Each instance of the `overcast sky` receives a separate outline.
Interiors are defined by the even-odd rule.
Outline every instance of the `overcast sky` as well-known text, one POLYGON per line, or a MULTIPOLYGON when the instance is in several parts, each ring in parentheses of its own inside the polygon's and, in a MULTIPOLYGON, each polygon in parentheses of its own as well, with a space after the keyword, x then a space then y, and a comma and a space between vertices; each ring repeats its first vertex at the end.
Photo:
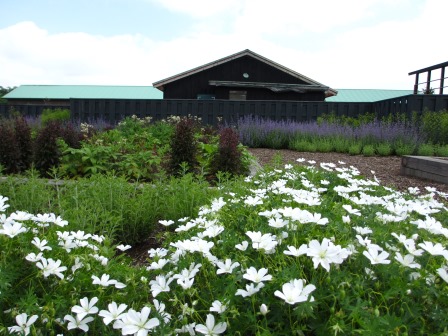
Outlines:
POLYGON ((335 89, 371 88, 376 89, 413 89, 414 78, 407 73, 448 60, 447 26, 448 0, 216 0, 0 0, 0 86, 16 86, 24 84, 83 84, 114 85, 150 85, 154 82, 243 50, 249 49, 267 58, 335 89))

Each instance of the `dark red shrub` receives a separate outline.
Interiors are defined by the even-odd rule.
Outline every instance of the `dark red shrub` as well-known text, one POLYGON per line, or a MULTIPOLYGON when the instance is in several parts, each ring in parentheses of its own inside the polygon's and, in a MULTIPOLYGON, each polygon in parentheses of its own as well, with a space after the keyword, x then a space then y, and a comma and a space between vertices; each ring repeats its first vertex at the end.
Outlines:
POLYGON ((20 150, 17 144, 14 127, 13 123, 9 120, 0 120, 0 132, 1 136, 0 145, 0 164, 5 168, 5 173, 9 174, 18 173, 20 170, 20 150))
POLYGON ((241 151, 238 147, 239 143, 239 137, 237 133, 234 129, 230 128, 223 128, 220 133, 219 144, 217 152, 213 158, 212 165, 212 170, 215 174, 220 171, 223 172, 228 172, 234 175, 243 174, 242 155, 241 151))
POLYGON ((186 164, 189 172, 193 172, 197 165, 197 161, 196 157, 197 153, 197 144, 194 136, 196 124, 196 122, 189 118, 183 118, 177 123, 175 131, 171 139, 171 143, 169 167, 171 173, 178 174, 181 170, 182 164, 186 164))
POLYGON ((33 148, 31 132, 31 128, 23 117, 20 116, 15 118, 14 122, 15 136, 19 150, 20 155, 19 162, 19 170, 22 172, 27 170, 31 167, 33 151, 33 148))

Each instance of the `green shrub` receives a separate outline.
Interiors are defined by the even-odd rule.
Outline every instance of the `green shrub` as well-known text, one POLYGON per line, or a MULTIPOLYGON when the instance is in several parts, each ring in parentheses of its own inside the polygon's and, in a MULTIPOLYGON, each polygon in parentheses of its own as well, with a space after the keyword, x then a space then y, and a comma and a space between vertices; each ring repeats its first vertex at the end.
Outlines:
POLYGON ((334 147, 336 152, 341 153, 347 153, 351 144, 350 140, 346 138, 339 136, 334 138, 333 143, 334 147))
POLYGON ((422 121, 422 129, 426 137, 427 141, 432 143, 441 145, 448 144, 448 110, 442 110, 440 111, 424 111, 421 119, 422 121))
POLYGON ((422 144, 418 147, 417 151, 417 155, 422 156, 433 156, 434 154, 434 146, 431 144, 422 144))
POLYGON ((362 154, 365 156, 371 156, 375 155, 375 149, 373 145, 365 145, 362 149, 362 154))
POLYGON ((375 149, 379 156, 388 156, 392 154, 393 153, 393 149, 390 143, 386 142, 382 143, 377 144, 375 149))
POLYGON ((448 157, 448 145, 439 145, 434 147, 435 155, 437 156, 444 157, 448 157))
POLYGON ((349 146, 348 151, 348 153, 351 155, 359 155, 361 153, 362 147, 360 143, 353 143, 349 146))
POLYGON ((44 109, 41 115, 41 121, 42 125, 46 125, 48 122, 55 121, 66 121, 70 120, 70 110, 68 109, 57 108, 55 109, 44 109))
POLYGON ((268 148, 277 149, 284 149, 288 148, 289 138, 287 134, 284 132, 275 130, 270 132, 266 135, 264 146, 264 147, 268 148))
POLYGON ((322 138, 317 138, 315 142, 316 146, 316 151, 319 152, 326 153, 331 152, 334 150, 334 146, 331 140, 330 139, 322 138))
POLYGON ((308 140, 301 139, 293 141, 290 145, 290 147, 293 151, 294 150, 302 152, 314 152, 317 150, 317 146, 314 142, 310 142, 309 140, 308 140))
POLYGON ((415 149, 415 145, 409 143, 399 142, 394 146, 394 150, 396 154, 396 155, 400 156, 407 155, 411 155, 413 154, 415 149))

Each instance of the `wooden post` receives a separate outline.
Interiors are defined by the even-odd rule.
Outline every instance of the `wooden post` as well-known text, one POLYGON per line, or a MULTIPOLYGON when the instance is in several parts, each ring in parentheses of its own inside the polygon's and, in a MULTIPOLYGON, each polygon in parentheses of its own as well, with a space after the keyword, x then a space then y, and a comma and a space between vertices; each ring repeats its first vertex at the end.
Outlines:
POLYGON ((445 67, 442 67, 441 70, 440 87, 439 94, 443 94, 444 83, 445 71, 445 67))
POLYGON ((426 88, 426 93, 429 94, 430 92, 430 88, 431 74, 431 70, 428 70, 426 88))
POLYGON ((414 88, 414 94, 418 94, 418 87, 419 73, 416 73, 414 88))

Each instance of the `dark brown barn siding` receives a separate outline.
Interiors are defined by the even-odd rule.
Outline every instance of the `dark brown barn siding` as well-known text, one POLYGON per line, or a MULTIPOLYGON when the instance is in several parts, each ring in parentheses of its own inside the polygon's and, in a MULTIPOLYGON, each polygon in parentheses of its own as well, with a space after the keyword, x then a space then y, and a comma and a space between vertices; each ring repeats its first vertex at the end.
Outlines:
POLYGON ((287 73, 249 56, 244 56, 239 58, 174 81, 165 85, 164 90, 164 99, 196 99, 199 94, 205 94, 214 95, 216 99, 229 99, 229 90, 247 91, 247 100, 294 100, 323 101, 325 98, 324 92, 308 92, 303 94, 295 92, 282 92, 276 93, 268 89, 262 88, 234 88, 208 85, 210 80, 228 81, 276 83, 295 84, 309 84, 287 73), (244 72, 248 74, 248 79, 243 76, 244 72))

